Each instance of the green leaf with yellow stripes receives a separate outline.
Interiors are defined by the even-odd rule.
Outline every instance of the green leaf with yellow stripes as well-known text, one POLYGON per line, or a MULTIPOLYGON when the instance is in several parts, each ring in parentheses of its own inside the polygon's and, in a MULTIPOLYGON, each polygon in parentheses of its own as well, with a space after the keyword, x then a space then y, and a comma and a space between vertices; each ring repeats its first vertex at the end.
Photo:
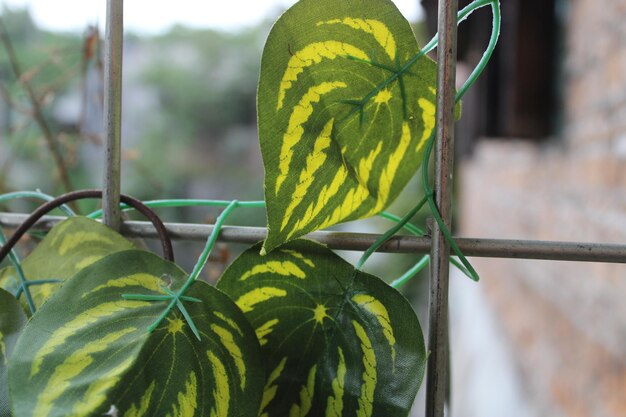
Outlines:
POLYGON ((183 303, 199 329, 201 340, 197 339, 177 310, 172 312, 154 332, 148 334, 146 329, 166 307, 167 301, 152 302, 122 299, 124 293, 160 295, 178 290, 187 277, 177 266, 147 252, 132 250, 113 254, 84 269, 70 279, 44 304, 27 325, 16 347, 20 354, 12 356, 9 362, 9 380, 15 417, 29 416, 46 417, 115 415, 121 417, 155 416, 164 417, 247 417, 255 415, 260 403, 263 384, 263 376, 258 343, 253 330, 240 310, 225 294, 203 282, 196 281, 185 294, 190 297, 183 303))
MULTIPOLYGON (((124 250, 133 249, 133 244, 108 227, 96 221, 83 217, 72 217, 54 226, 48 234, 22 263, 22 269, 27 280, 39 280, 56 279, 62 281, 71 277, 79 271, 107 255, 124 250)), ((38 309, 54 292, 61 285, 53 282, 29 287, 35 305, 38 309)), ((20 285, 14 267, 9 267, 0 271, 0 287, 5 289, 15 294, 20 285)), ((25 306, 27 305, 23 293, 20 299, 25 306)))
POLYGON ((245 252, 231 264, 218 283, 218 287, 227 293, 242 310, 256 331, 264 357, 267 378, 260 413, 260 417, 368 417, 379 416, 392 417, 407 416, 422 379, 426 358, 423 337, 417 317, 405 298, 378 278, 355 270, 351 265, 320 244, 305 240, 295 240, 261 257, 258 245, 245 252))
POLYGON ((13 351, 14 346, 18 337, 26 323, 27 319, 26 315, 19 302, 9 293, 0 288, 0 417, 7 417, 11 416, 9 402, 9 393, 7 383, 7 362, 13 351))
POLYGON ((285 13, 272 28, 263 52, 258 93, 258 119, 260 142, 265 169, 265 193, 269 232, 263 248, 264 253, 289 240, 340 222, 371 216, 385 209, 398 195, 418 168, 425 145, 435 126, 435 108, 436 64, 425 56, 417 58, 420 51, 410 25, 390 0, 339 1, 335 0, 301 0, 285 13))

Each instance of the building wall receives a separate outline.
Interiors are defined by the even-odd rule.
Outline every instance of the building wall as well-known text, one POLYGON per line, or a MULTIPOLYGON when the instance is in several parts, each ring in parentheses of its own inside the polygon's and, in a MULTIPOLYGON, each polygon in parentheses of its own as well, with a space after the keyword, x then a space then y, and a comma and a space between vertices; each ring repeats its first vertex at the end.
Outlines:
MULTIPOLYGON (((483 280, 468 286, 463 277, 453 277, 452 292, 453 393, 454 415, 469 416, 626 416, 626 265, 515 260, 472 259, 483 280), (500 356, 506 364, 490 371, 500 356), (494 402, 503 403, 497 411, 490 410, 494 402), (488 317, 488 332, 483 322, 480 317, 488 317)), ((508 140, 482 140, 476 148, 472 158, 461 162, 456 176, 460 184, 459 235, 481 237, 626 243, 626 22, 626 1, 571 0, 566 2, 565 35, 565 52, 563 64, 563 133, 540 144, 508 140)))

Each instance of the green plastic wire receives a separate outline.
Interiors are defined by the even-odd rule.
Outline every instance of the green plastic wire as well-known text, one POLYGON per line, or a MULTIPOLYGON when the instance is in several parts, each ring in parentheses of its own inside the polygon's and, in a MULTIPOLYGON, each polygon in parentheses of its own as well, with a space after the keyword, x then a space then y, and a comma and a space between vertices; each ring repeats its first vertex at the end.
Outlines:
MULTIPOLYGON (((40 280, 28 280, 27 283, 27 287, 32 286, 46 284, 53 284, 60 283, 63 281, 59 279, 42 279, 40 280)), ((24 289, 20 287, 17 291, 15 297, 18 298, 20 297, 24 289)))
MULTIPOLYGON (((17 192, 13 192, 0 195, 0 203, 5 202, 11 200, 25 198, 32 198, 37 199, 48 202, 48 201, 52 201, 55 197, 49 195, 38 191, 19 191, 17 192)), ((69 216, 74 216, 77 214, 70 208, 65 204, 58 207, 63 211, 69 216)))
POLYGON ((183 289, 189 288, 190 284, 198 278, 207 261, 225 221, 232 211, 240 206, 242 204, 237 200, 232 200, 216 220, 214 228, 207 241, 207 243, 199 259, 193 269, 186 284, 183 289))
POLYGON ((201 340, 197 327, 189 315, 182 302, 183 301, 196 302, 200 302, 200 300, 182 295, 180 293, 175 293, 165 288, 163 289, 170 294, 166 296, 160 295, 136 294, 122 294, 122 298, 128 300, 157 301, 166 301, 170 300, 170 302, 166 308, 155 322, 148 327, 147 332, 153 332, 158 327, 175 306, 179 309, 187 321, 192 331, 197 339, 201 340))
MULTIPOLYGON (((495 48, 500 32, 500 25, 501 21, 499 0, 478 0, 459 12, 460 19, 459 23, 467 18, 474 10, 487 5, 491 5, 493 17, 492 31, 489 43, 487 48, 476 67, 456 95, 455 100, 457 103, 473 84, 484 70, 495 48)), ((449 230, 444 223, 433 197, 433 193, 428 176, 428 164, 434 143, 435 137, 433 133, 429 139, 426 148, 422 165, 422 181, 425 194, 429 196, 428 201, 429 206, 445 238, 454 252, 458 257, 464 268, 462 271, 475 281, 479 281, 479 276, 471 264, 463 254, 454 240, 449 230)))
MULTIPOLYGON (((400 277, 392 281, 389 285, 395 288, 398 288, 406 283, 423 269, 428 263, 430 256, 425 254, 415 265, 408 270, 400 277)), ((403 227, 414 235, 420 237, 426 235, 423 231, 409 223, 406 223, 403 227), (412 227, 406 227, 408 226, 414 226, 412 227)), ((455 258, 451 258, 450 261, 454 266, 467 276, 471 276, 469 271, 455 258)), ((397 222, 401 222, 402 218, 386 213, 389 219, 397 222)))
POLYGON ((492 31, 489 43, 479 62, 461 88, 457 92, 455 100, 458 102, 475 82, 485 69, 495 49, 499 38, 501 26, 501 21, 500 4, 499 0, 478 0, 463 9, 459 14, 459 23, 465 20, 471 13, 479 8, 487 5, 491 5, 493 18, 492 21, 492 31))
POLYGON ((424 196, 420 202, 414 207, 398 222, 393 227, 388 230, 371 245, 363 254, 357 263, 355 269, 360 270, 369 257, 387 241, 408 223, 415 215, 426 203, 428 199, 428 196, 424 196))
MULTIPOLYGON (((411 223, 407 223, 402 226, 403 228, 416 236, 425 236, 426 232, 417 226, 411 223)), ((396 222, 401 222, 402 218, 396 215, 386 212, 380 212, 379 216, 385 219, 390 220, 396 222)))
MULTIPOLYGON (((227 207, 233 201, 223 200, 193 199, 161 199, 157 200, 151 200, 142 202, 150 208, 158 208, 189 207, 227 207)), ((238 207, 245 208, 265 208, 265 201, 240 201, 238 207)), ((88 218, 96 219, 102 216, 102 208, 87 215, 88 218)), ((121 203, 120 208, 125 211, 133 210, 131 206, 121 203)))
MULTIPOLYGON (((170 302, 159 317, 148 327, 148 331, 152 332, 158 327, 171 311, 176 306, 186 320, 197 339, 201 340, 200 334, 193 320, 184 306, 183 301, 200 302, 201 300, 191 297, 185 296, 184 294, 198 277, 208 261, 210 254, 217 240, 219 234, 227 218, 233 210, 241 206, 241 202, 234 200, 229 203, 216 220, 214 228, 208 239, 203 251, 187 280, 180 289, 176 293, 166 288, 163 289, 170 295, 123 294, 122 297, 128 299, 150 301, 165 301, 170 300, 170 302)), ((243 206, 250 206, 247 203, 243 206)))
POLYGON ((429 195, 428 202, 431 211, 444 237, 454 252, 459 258, 464 267, 464 272, 470 278, 475 281, 479 281, 479 276, 471 264, 464 255, 454 240, 449 230, 444 223, 440 213, 432 195, 433 191, 431 186, 429 185, 428 172, 428 164, 434 143, 434 133, 430 138, 427 145, 424 156, 424 161, 422 167, 422 177, 423 187, 426 194, 429 195))
MULTIPOLYGON (((22 291, 25 296, 27 303, 32 315, 36 312, 36 307, 32 298, 29 288, 28 282, 23 272, 20 261, 17 255, 14 250, 11 250, 8 255, 10 260, 14 267, 17 273, 19 281, 19 288, 17 293, 15 294, 15 298, 19 299, 22 291)), ((0 245, 4 245, 6 242, 6 237, 4 233, 0 227, 0 245)))
POLYGON ((430 257, 429 255, 425 255, 412 267, 400 277, 391 282, 390 286, 397 289, 401 287, 405 284, 424 268, 424 267, 428 265, 430 257))

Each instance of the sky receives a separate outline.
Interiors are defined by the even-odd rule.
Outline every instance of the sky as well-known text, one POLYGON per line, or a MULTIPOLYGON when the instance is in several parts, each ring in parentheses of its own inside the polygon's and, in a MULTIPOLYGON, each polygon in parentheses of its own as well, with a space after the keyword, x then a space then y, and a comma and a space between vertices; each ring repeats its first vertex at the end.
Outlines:
MULTIPOLYGON (((294 0, 179 0, 172 2, 161 0, 126 0, 124 6, 124 22, 126 30, 141 34, 157 34, 165 32, 174 24, 178 23, 197 28, 210 28, 226 30, 233 30, 252 25, 268 16, 276 16, 296 1, 294 0)), ((106 0, 0 0, 0 5, 11 7, 28 7, 36 23, 43 28, 50 30, 82 32, 90 23, 104 26, 106 14, 106 0)), ((421 11, 418 0, 392 0, 409 21, 415 21, 421 17, 421 11)))

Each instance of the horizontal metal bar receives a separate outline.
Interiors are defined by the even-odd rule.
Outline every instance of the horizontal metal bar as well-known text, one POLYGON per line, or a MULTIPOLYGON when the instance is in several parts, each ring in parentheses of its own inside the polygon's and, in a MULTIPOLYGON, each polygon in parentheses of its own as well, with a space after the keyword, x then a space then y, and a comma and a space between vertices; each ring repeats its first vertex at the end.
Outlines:
MULTIPOLYGON (((554 260, 614 263, 626 263, 626 245, 574 242, 471 238, 454 238, 458 245, 466 256, 481 257, 554 260)), ((326 231, 317 231, 305 236, 335 249, 363 251, 370 247, 380 235, 376 234, 326 231)), ((379 252, 396 253, 426 253, 430 251, 431 241, 429 237, 402 236, 393 237, 380 248, 379 252)), ((205 241, 213 229, 213 225, 181 223, 164 223, 172 240, 205 241)), ((218 239, 223 242, 253 244, 266 238, 266 229, 257 227, 224 226, 218 239)), ((140 221, 124 221, 121 231, 124 236, 157 239, 158 235, 151 223, 140 221)), ((0 227, 15 228, 27 218, 27 214, 0 213, 0 227)), ((66 218, 61 216, 45 216, 33 227, 33 231, 48 231, 57 223, 66 218)))

